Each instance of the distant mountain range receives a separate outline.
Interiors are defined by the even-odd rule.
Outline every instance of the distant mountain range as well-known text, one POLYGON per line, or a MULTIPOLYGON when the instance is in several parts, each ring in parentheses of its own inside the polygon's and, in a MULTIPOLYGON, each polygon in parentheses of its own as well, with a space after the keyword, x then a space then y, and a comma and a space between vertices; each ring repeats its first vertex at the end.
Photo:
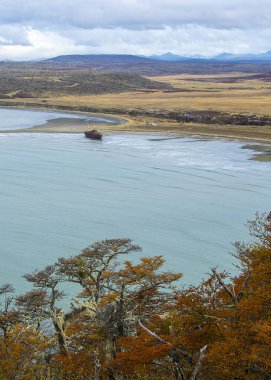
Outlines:
POLYGON ((166 53, 159 56, 147 56, 120 54, 79 54, 62 55, 48 59, 43 59, 27 61, 21 61, 8 62, 0 61, 0 68, 15 68, 19 70, 26 70, 30 69, 39 70, 72 70, 77 70, 84 76, 86 73, 85 69, 95 70, 97 74, 101 72, 112 74, 109 78, 113 78, 114 73, 121 73, 151 77, 151 76, 185 74, 212 74, 224 72, 226 73, 231 72, 262 73, 270 73, 271 67, 271 51, 260 54, 234 55, 227 52, 211 58, 196 56, 188 57, 170 53, 166 53))
POLYGON ((173 62, 177 62, 193 60, 193 61, 198 60, 205 60, 207 59, 202 57, 196 56, 192 56, 192 57, 176 55, 170 52, 167 52, 167 53, 160 55, 153 55, 149 57, 149 58, 161 61, 173 62))
POLYGON ((175 63, 180 62, 190 62, 188 61, 197 62, 212 61, 231 62, 254 61, 252 62, 271 61, 271 50, 265 53, 255 54, 237 54, 223 53, 212 57, 192 56, 183 56, 174 54, 169 52, 161 55, 153 55, 148 57, 144 56, 117 54, 99 54, 77 55, 63 55, 43 60, 41 61, 47 63, 66 64, 88 66, 100 66, 102 65, 107 66, 112 65, 116 66, 126 64, 150 64, 158 61, 161 62, 175 63))
POLYGON ((192 60, 195 61, 209 60, 226 61, 236 62, 239 61, 270 61, 271 59, 271 51, 266 51, 268 52, 257 54, 236 54, 224 53, 211 57, 208 58, 200 56, 182 56, 173 54, 169 52, 161 55, 156 55, 150 56, 150 58, 162 61, 177 62, 192 60))
POLYGON ((266 51, 268 52, 257 54, 237 54, 223 53, 213 57, 213 59, 223 61, 267 61, 271 60, 271 51, 266 51))

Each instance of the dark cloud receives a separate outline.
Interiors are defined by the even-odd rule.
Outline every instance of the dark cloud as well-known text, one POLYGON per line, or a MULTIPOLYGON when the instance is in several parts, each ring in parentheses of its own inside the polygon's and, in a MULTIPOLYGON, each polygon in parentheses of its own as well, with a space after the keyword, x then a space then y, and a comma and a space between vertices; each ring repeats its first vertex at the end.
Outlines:
POLYGON ((180 54, 214 54, 224 51, 241 52, 270 50, 271 10, 271 0, 135 0, 120 0, 116 1, 104 0, 12 0, 0 0, 0 58, 7 54, 16 55, 16 51, 11 49, 12 45, 16 46, 18 57, 25 54, 36 55, 51 55, 49 51, 62 53, 83 52, 116 52, 116 46, 119 52, 147 54, 158 53, 170 50, 180 54), (28 49, 18 49, 18 46, 24 47, 28 49))
POLYGON ((119 0, 115 1, 109 0, 40 0, 12 0, 0 0, 0 22, 5 23, 27 23, 31 25, 44 24, 68 25, 86 29, 123 27, 129 29, 157 29, 167 26, 175 27, 187 24, 194 24, 203 26, 228 29, 235 28, 240 29, 253 27, 262 27, 271 25, 270 0, 164 0, 119 0))

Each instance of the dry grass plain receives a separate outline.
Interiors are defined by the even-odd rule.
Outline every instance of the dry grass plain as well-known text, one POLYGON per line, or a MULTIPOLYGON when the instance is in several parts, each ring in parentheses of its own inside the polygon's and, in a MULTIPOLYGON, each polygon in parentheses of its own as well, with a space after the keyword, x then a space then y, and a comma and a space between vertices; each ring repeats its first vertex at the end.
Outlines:
POLYGON ((48 103, 60 104, 90 106, 126 109, 132 108, 153 109, 158 110, 162 109, 173 110, 213 110, 231 112, 265 114, 271 114, 271 82, 266 82, 261 80, 253 79, 253 74, 249 80, 247 74, 239 73, 225 74, 211 76, 207 75, 200 76, 196 75, 178 75, 151 77, 150 78, 161 82, 169 83, 174 87, 175 91, 147 91, 127 92, 116 94, 90 95, 88 96, 67 96, 47 99, 48 103), (230 80, 226 84, 225 80, 230 80))
MULTIPOLYGON (((155 116, 168 111, 217 111, 221 112, 262 115, 271 115, 271 85, 270 76, 258 76, 254 74, 237 73, 224 73, 213 75, 192 75, 186 74, 151 77, 151 79, 171 84, 173 88, 169 90, 146 90, 113 94, 64 96, 21 99, 10 99, 12 105, 37 107, 56 108, 66 107, 71 110, 78 111, 84 111, 90 109, 94 112, 99 112, 125 118, 129 123, 110 128, 116 130, 161 131, 198 134, 271 141, 271 126, 231 125, 191 123, 179 123, 173 120, 162 119, 155 116), (151 121, 156 122, 157 126, 147 128, 146 123, 151 121), (151 117, 144 115, 144 111, 153 113, 151 117), (141 116, 133 116, 133 111, 138 114, 141 116)), ((4 103, 8 104, 9 100, 4 103)))

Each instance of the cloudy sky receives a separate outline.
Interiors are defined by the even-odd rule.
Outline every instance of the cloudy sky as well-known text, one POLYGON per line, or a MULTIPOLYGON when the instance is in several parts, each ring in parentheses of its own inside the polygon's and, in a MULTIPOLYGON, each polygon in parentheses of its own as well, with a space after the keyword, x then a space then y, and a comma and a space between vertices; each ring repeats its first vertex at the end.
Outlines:
POLYGON ((148 55, 165 53, 169 51, 176 54, 193 56, 197 55, 210 56, 224 52, 239 53, 252 52, 256 53, 271 50, 271 0, 0 0, 0 59, 31 59, 55 56, 62 54, 76 54, 115 53, 148 55))

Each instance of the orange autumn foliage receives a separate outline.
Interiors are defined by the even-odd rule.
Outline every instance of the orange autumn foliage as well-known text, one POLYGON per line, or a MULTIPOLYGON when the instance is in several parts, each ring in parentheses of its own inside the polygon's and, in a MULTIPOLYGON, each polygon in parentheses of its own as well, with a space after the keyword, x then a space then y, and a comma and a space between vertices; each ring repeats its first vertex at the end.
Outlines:
POLYGON ((1 303, 0 320, 0 380, 18 379, 55 380, 206 380, 234 379, 243 380, 271 379, 271 215, 259 215, 248 225, 252 236, 258 239, 247 245, 236 243, 234 277, 213 267, 207 279, 198 285, 179 290, 172 285, 180 278, 180 274, 162 271, 164 261, 162 257, 142 258, 136 263, 119 259, 133 251, 138 252, 140 248, 127 239, 108 240, 96 243, 82 251, 79 255, 68 259, 61 259, 55 264, 25 277, 36 288, 21 297, 15 297, 11 285, 5 285, 0 288, 1 303), (76 283, 81 289, 69 312, 62 309, 57 303, 65 296, 61 291, 62 283, 76 283))
POLYGON ((8 333, 5 339, 0 339, 0 379, 3 380, 13 379, 28 380, 33 380, 37 375, 41 379, 46 373, 46 351, 49 347, 50 343, 45 337, 31 329, 27 329, 21 324, 16 324, 8 333))

